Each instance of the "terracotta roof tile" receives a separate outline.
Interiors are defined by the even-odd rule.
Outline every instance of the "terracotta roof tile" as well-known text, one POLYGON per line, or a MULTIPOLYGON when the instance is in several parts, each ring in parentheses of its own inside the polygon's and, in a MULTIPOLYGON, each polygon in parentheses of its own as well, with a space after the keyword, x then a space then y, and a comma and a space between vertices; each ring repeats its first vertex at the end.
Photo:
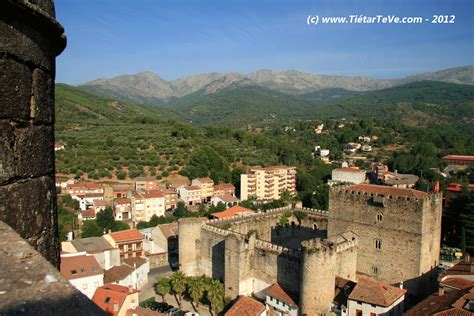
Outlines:
POLYGON ((74 255, 67 255, 61 256, 60 272, 68 280, 86 277, 103 274, 103 270, 100 266, 96 259, 92 255, 82 254, 78 255, 76 254, 74 255))
POLYGON ((387 307, 391 305, 398 299, 406 293, 406 290, 395 287, 373 279, 367 278, 359 278, 358 282, 354 289, 349 296, 349 299, 352 300, 376 305, 384 307, 387 307))
POLYGON ((447 310, 433 314, 433 316, 473 316, 474 314, 473 312, 468 311, 464 309, 454 308, 452 308, 447 310))
POLYGON ((129 198, 125 198, 123 199, 119 199, 115 201, 115 204, 118 205, 130 204, 131 203, 131 199, 129 198))
POLYGON ((184 189, 188 190, 186 191, 200 190, 202 189, 198 186, 184 186, 184 189))
POLYGON ((267 295, 277 299, 289 305, 296 307, 298 307, 294 300, 284 291, 278 283, 274 283, 267 291, 267 295))
POLYGON ((237 300, 232 306, 225 314, 225 316, 259 316, 265 309, 264 305, 258 301, 250 297, 246 296, 240 296, 237 300))
POLYGON ((461 261, 456 264, 452 267, 442 272, 441 277, 444 277, 450 275, 474 275, 474 271, 472 271, 471 267, 473 263, 471 258, 469 262, 461 261))
POLYGON ((242 207, 238 205, 236 205, 222 212, 214 213, 211 215, 215 217, 221 219, 234 216, 237 215, 243 215, 251 213, 256 213, 253 210, 242 207))
POLYGON ((429 195, 428 193, 412 189, 402 188, 398 188, 394 187, 377 185, 367 184, 357 184, 346 187, 346 189, 356 192, 377 193, 375 194, 384 195, 398 196, 413 197, 419 199, 421 199, 429 195))
POLYGON ((162 192, 158 190, 151 190, 142 195, 144 199, 159 198, 163 198, 164 196, 162 192))
POLYGON ((127 265, 121 265, 119 266, 114 266, 108 270, 107 269, 104 273, 104 283, 108 284, 109 283, 113 283, 122 280, 132 273, 133 273, 134 269, 131 267, 127 265))
POLYGON ((154 311, 148 308, 138 307, 136 307, 136 308, 132 310, 132 309, 127 310, 125 316, 165 316, 167 315, 156 311, 154 311))
POLYGON ((136 240, 142 239, 145 237, 136 229, 128 229, 130 230, 126 230, 115 232, 113 232, 109 234, 113 239, 116 242, 120 242, 136 240))
POLYGON ((235 190, 235 186, 233 184, 225 183, 220 183, 222 184, 215 185, 214 188, 215 191, 222 190, 235 190))
POLYGON ((474 161, 474 156, 462 155, 448 155, 441 158, 444 160, 465 160, 474 161))
POLYGON ((67 186, 68 190, 70 188, 82 188, 90 190, 101 189, 103 189, 103 187, 101 184, 90 182, 76 182, 78 183, 71 184, 67 186))
POLYGON ((451 278, 447 278, 441 281, 440 285, 446 286, 460 290, 473 287, 474 285, 474 281, 468 280, 464 278, 458 277, 453 277, 451 278))
POLYGON ((452 292, 446 293, 440 296, 438 293, 432 294, 422 301, 417 304, 406 312, 404 315, 407 316, 430 316, 438 312, 445 311, 452 308, 452 304, 459 300, 463 295, 470 291, 466 289, 464 290, 456 290, 452 292))
POLYGON ((202 183, 210 183, 214 184, 214 181, 211 179, 207 177, 203 178, 198 178, 194 180, 197 180, 202 183))
POLYGON ((114 305, 118 303, 119 310, 122 306, 127 296, 137 292, 133 290, 131 291, 127 287, 119 285, 113 284, 107 284, 96 289, 92 301, 102 309, 111 315, 117 315, 118 311, 114 311, 114 305))
POLYGON ((363 170, 358 169, 360 168, 354 167, 346 167, 342 168, 337 168, 333 170, 338 171, 347 172, 358 173, 365 173, 365 171, 363 170))
POLYGON ((87 210, 83 211, 80 212, 80 213, 83 219, 84 218, 94 218, 96 215, 95 209, 93 208, 88 208, 87 210))
POLYGON ((170 224, 166 224, 158 225, 157 228, 160 229, 164 236, 167 238, 178 236, 178 223, 168 223, 170 224))

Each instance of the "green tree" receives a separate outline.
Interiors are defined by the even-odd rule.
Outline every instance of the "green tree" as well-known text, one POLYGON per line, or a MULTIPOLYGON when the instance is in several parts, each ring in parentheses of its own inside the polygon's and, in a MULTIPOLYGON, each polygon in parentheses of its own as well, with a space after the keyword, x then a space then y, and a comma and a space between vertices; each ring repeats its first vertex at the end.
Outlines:
POLYGON ((184 275, 181 271, 175 271, 171 277, 171 284, 173 292, 178 296, 178 302, 181 307, 182 294, 186 289, 186 281, 187 281, 184 275))
POLYGON ((203 298, 205 290, 205 285, 204 281, 202 277, 190 277, 187 283, 188 287, 188 291, 197 309, 199 306, 200 300, 203 298))
POLYGON ((170 293, 171 289, 171 285, 170 278, 168 277, 160 277, 155 285, 155 292, 160 295, 162 296, 162 301, 166 303, 166 295, 168 295, 170 293))
POLYGON ((114 214, 112 209, 109 205, 104 210, 100 211, 96 214, 96 217, 97 225, 107 232, 115 227, 115 223, 114 214))
POLYGON ((214 280, 210 281, 207 287, 207 297, 211 305, 212 306, 210 306, 214 313, 214 316, 218 316, 219 309, 223 307, 224 298, 225 294, 224 289, 224 285, 220 282, 217 280, 214 280))
POLYGON ((103 235, 103 229, 98 225, 97 224, 95 220, 89 220, 84 222, 81 228, 81 238, 94 237, 99 237, 103 235))

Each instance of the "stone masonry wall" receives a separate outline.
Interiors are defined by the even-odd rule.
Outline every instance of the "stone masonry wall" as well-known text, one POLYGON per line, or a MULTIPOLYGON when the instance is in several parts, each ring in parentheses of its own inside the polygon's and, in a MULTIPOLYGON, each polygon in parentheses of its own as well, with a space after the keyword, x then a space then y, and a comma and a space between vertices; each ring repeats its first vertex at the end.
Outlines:
MULTIPOLYGON (((375 199, 369 194, 362 194, 335 189, 330 191, 330 199, 328 233, 329 237, 349 230, 359 235, 359 248, 357 260, 357 271, 388 283, 393 284, 403 281, 419 278, 421 274, 429 271, 429 266, 422 267, 423 261, 427 259, 434 262, 433 258, 437 257, 439 253, 439 222, 428 220, 430 228, 423 223, 428 219, 427 214, 436 213, 428 202, 429 198, 421 199, 398 197, 375 199), (422 247, 422 239, 426 241, 423 243, 432 246, 422 247), (380 249, 376 247, 377 240, 381 242, 380 249), (427 234, 426 230, 433 230, 432 234, 427 234), (379 202, 383 201, 383 206, 379 202)), ((417 292, 415 282, 413 282, 411 291, 417 292)))
POLYGON ((55 21, 54 6, 52 0, 1 0, 0 5, 0 124, 2 132, 0 156, 0 219, 12 227, 47 259, 58 268, 60 246, 58 236, 54 166, 54 97, 55 57, 64 49, 66 42, 63 28, 55 21))

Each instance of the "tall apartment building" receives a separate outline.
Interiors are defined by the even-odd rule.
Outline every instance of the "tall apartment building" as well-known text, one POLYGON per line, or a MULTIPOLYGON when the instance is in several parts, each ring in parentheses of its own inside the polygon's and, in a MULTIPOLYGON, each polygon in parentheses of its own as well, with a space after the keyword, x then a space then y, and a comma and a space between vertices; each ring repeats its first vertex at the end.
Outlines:
POLYGON ((279 199, 284 191, 288 191, 292 195, 296 195, 296 171, 295 167, 279 166, 265 168, 261 167, 257 167, 250 169, 248 173, 241 175, 241 200, 255 199, 262 200, 268 200, 279 199))
POLYGON ((214 190, 214 182, 212 179, 208 178, 198 178, 192 180, 191 186, 198 186, 201 190, 201 201, 206 202, 210 201, 211 197, 213 196, 214 190))
POLYGON ((154 190, 150 192, 145 193, 141 193, 137 191, 133 191, 129 193, 129 197, 131 201, 132 220, 136 223, 143 221, 149 221, 153 215, 160 216, 165 216, 165 198, 162 192, 154 190))

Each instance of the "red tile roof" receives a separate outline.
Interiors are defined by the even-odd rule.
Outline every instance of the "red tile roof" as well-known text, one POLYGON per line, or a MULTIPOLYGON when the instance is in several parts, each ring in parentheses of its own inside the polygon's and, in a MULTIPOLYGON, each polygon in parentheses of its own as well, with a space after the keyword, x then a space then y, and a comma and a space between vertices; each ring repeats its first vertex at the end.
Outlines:
POLYGON ((214 187, 214 191, 223 190, 235 190, 235 186, 233 184, 223 183, 221 184, 215 185, 214 187))
POLYGON ((441 273, 441 277, 444 277, 450 275, 474 275, 474 271, 472 271, 471 267, 474 263, 471 257, 469 262, 464 261, 460 261, 450 268, 441 273))
POLYGON ((294 300, 284 291, 278 283, 274 283, 267 291, 267 295, 277 299, 289 305, 296 307, 298 307, 294 300))
POLYGON ((56 178, 56 183, 61 183, 66 182, 70 180, 69 178, 57 177, 56 178))
POLYGON ((103 274, 103 270, 100 266, 96 259, 91 255, 82 254, 80 255, 71 255, 61 256, 60 272, 68 280, 86 277, 103 274))
POLYGON ((105 201, 103 200, 96 200, 93 202, 95 206, 105 206, 107 205, 105 201))
POLYGON ((202 183, 210 183, 214 184, 214 181, 211 179, 207 177, 203 178, 198 178, 194 180, 197 180, 202 183))
POLYGON ((80 213, 83 219, 84 218, 94 218, 96 215, 95 209, 93 208, 88 208, 87 210, 83 211, 80 212, 80 213))
POLYGON ((349 295, 349 299, 355 301, 363 302, 384 307, 387 307, 391 305, 402 296, 406 293, 406 289, 401 289, 370 278, 359 278, 358 282, 351 294, 349 295))
POLYGON ((126 230, 115 232, 113 232, 109 234, 113 239, 116 242, 123 242, 127 241, 140 240, 144 238, 144 236, 136 229, 128 229, 130 230, 126 230))
POLYGON ((433 316, 473 316, 474 314, 474 313, 471 312, 463 309, 456 308, 452 308, 447 310, 433 314, 433 316))
POLYGON ((240 296, 237 300, 232 306, 225 314, 225 316, 257 316, 261 314, 265 309, 264 305, 258 301, 250 297, 244 296, 240 296))
POLYGON ((413 197, 419 199, 421 199, 429 195, 428 193, 412 189, 404 188, 399 188, 387 186, 367 184, 357 184, 346 187, 347 190, 358 192, 375 193, 381 195, 402 196, 409 197, 413 197))
POLYGON ((112 283, 123 280, 124 279, 128 276, 133 273, 134 269, 131 267, 127 265, 121 265, 119 266, 114 266, 108 270, 107 269, 104 273, 104 283, 109 284, 107 283, 112 283))
POLYGON ((124 286, 113 284, 108 284, 101 287, 97 288, 91 300, 103 310, 112 315, 117 315, 121 308, 127 296, 136 292, 124 286), (114 304, 118 304, 118 309, 116 312, 114 309, 114 304))
POLYGON ((129 198, 125 198, 123 199, 119 199, 115 201, 115 204, 118 205, 129 204, 131 203, 131 199, 129 198))
POLYGON ((176 222, 174 223, 173 223, 158 225, 157 228, 160 229, 164 236, 167 238, 178 236, 178 223, 176 222))
POLYGON ((256 213, 253 210, 242 207, 238 205, 236 205, 222 212, 214 213, 211 215, 220 219, 231 217, 239 214, 248 213, 256 213))
POLYGON ((407 311, 404 315, 407 316, 427 316, 438 315, 437 313, 441 313, 439 315, 443 315, 442 312, 447 312, 449 313, 444 315, 450 315, 453 304, 457 303, 465 294, 469 293, 468 289, 463 290, 457 290, 440 295, 438 293, 432 294, 422 301, 407 311))
POLYGON ((360 168, 354 167, 346 167, 342 168, 338 168, 333 170, 346 172, 359 173, 365 173, 365 171, 363 170, 358 169, 360 168))
POLYGON ((160 198, 164 197, 163 193, 161 191, 157 190, 151 190, 142 195, 143 197, 143 198, 147 199, 156 198, 160 198))
POLYGON ((125 315, 126 316, 165 316, 167 315, 156 311, 150 310, 152 309, 140 307, 139 306, 134 309, 128 309, 125 315))
POLYGON ((103 189, 103 187, 101 184, 90 182, 76 182, 78 183, 71 184, 66 187, 69 188, 82 188, 90 190, 103 189))
POLYGON ((446 286, 460 290, 468 288, 474 287, 474 281, 459 277, 454 277, 450 278, 447 278, 441 281, 439 285, 446 286))
POLYGON ((441 158, 444 160, 463 160, 474 161, 474 156, 462 155, 448 155, 441 158))
POLYGON ((184 186, 184 190, 185 189, 188 191, 197 190, 201 190, 201 188, 197 186, 184 186))

